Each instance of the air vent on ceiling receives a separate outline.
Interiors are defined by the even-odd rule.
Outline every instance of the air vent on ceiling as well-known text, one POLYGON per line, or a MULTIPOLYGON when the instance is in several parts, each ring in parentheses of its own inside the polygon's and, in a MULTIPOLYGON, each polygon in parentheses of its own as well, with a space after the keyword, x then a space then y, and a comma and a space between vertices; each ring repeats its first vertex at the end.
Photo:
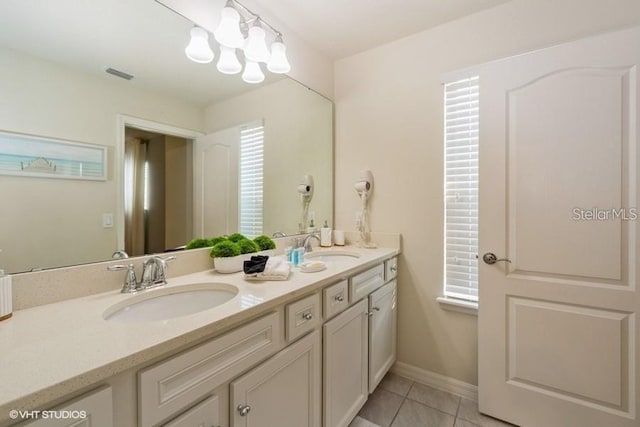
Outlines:
POLYGON ((110 74, 124 79, 126 80, 130 80, 134 78, 134 76, 130 74, 111 68, 107 68, 105 71, 110 74))

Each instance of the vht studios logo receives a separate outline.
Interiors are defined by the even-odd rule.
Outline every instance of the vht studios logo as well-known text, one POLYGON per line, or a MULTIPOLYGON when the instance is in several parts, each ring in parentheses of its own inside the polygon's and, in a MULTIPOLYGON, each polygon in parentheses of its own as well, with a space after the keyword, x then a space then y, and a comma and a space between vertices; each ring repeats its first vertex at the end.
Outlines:
POLYGON ((575 207, 572 211, 573 214, 572 219, 576 221, 608 221, 620 219, 624 221, 635 221, 638 217, 636 208, 605 209, 595 208, 587 209, 575 207))

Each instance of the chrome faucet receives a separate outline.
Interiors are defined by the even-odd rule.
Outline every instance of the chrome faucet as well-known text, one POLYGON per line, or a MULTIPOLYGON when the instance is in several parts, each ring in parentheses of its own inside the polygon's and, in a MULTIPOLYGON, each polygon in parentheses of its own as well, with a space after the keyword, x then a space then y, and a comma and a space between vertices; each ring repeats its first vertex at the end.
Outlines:
POLYGON ((112 259, 125 259, 129 258, 129 256, 126 251, 122 250, 116 250, 112 255, 112 259))
POLYGON ((127 270, 124 283, 121 292, 124 293, 134 293, 138 291, 163 285, 167 283, 165 270, 166 262, 176 259, 175 255, 166 258, 162 258, 158 256, 153 256, 144 261, 143 268, 142 279, 138 283, 133 264, 125 265, 112 265, 106 268, 110 271, 127 270))
POLYGON ((272 234, 273 239, 274 238, 277 238, 286 237, 286 233, 281 231, 277 231, 272 234))
POLYGON ((314 238, 320 243, 321 242, 320 238, 318 234, 310 234, 305 237, 305 238, 303 242, 303 246, 305 250, 305 252, 312 252, 313 250, 311 244, 311 239, 314 238))
POLYGON ((165 270, 166 268, 166 262, 173 260, 177 257, 171 256, 166 258, 162 258, 158 256, 153 256, 144 261, 143 267, 142 277, 140 285, 141 289, 146 289, 152 287, 163 285, 167 283, 165 270))
POLYGON ((107 267, 107 270, 112 271, 124 270, 125 269, 127 270, 123 286, 120 293, 133 293, 139 291, 139 283, 138 285, 133 263, 128 265, 112 265, 107 267))

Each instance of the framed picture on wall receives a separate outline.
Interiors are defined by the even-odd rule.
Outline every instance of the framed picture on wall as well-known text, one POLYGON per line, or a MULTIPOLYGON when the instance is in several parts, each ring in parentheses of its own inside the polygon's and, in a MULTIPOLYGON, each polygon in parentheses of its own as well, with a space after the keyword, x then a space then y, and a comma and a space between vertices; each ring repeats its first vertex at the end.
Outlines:
POLYGON ((4 132, 0 132, 0 174, 27 177, 91 180, 106 181, 107 147, 52 138, 26 135, 4 132))

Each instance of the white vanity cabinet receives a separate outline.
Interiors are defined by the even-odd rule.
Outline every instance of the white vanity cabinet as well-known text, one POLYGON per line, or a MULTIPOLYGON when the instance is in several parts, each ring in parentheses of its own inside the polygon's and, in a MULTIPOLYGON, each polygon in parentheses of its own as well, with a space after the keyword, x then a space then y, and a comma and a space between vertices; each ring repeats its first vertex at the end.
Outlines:
POLYGON ((397 262, 395 257, 381 264, 354 276, 350 280, 350 300, 357 303, 323 325, 323 367, 324 427, 347 427, 396 360, 396 330, 397 326, 396 281, 397 262))
POLYGON ((283 350, 276 355, 231 383, 230 393, 231 427, 320 427, 322 417, 321 412, 321 347, 320 332, 316 330, 283 350))
POLYGON ((211 340, 138 372, 138 421, 142 427, 193 427, 347 427, 357 414, 396 359, 396 259, 392 258, 302 296, 297 300, 285 302, 274 311, 211 340))

